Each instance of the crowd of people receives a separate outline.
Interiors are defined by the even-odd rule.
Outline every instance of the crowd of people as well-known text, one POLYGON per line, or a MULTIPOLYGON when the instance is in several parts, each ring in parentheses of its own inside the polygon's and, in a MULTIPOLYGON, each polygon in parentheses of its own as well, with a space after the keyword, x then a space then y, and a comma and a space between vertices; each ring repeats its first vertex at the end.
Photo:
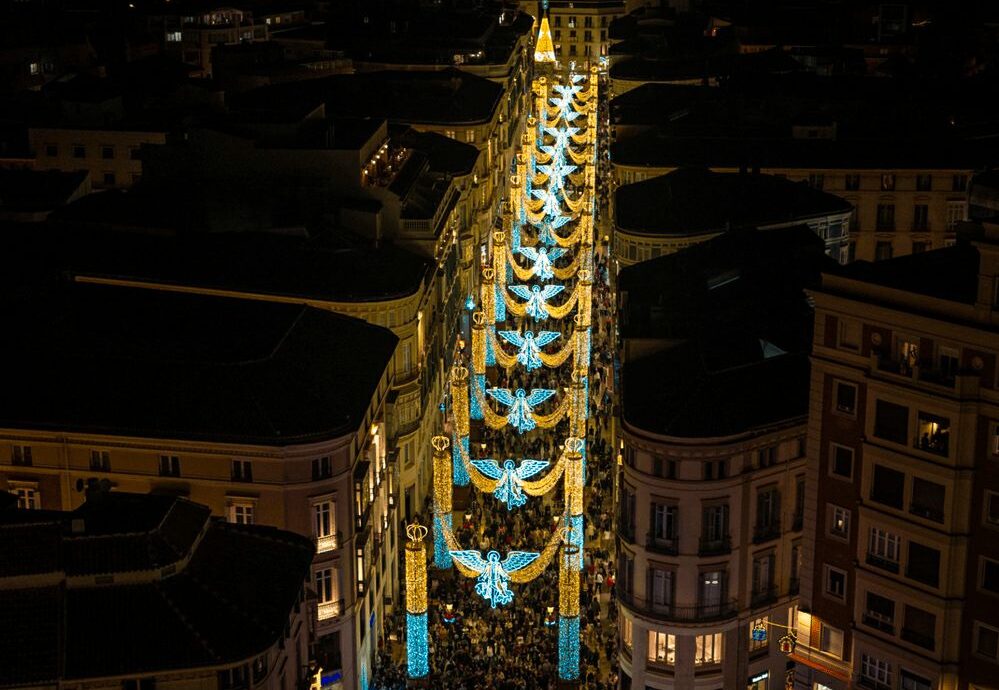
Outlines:
MULTIPOLYGON (((474 592, 475 579, 462 576, 454 567, 446 570, 429 569, 429 654, 431 687, 441 690, 492 688, 499 690, 532 690, 555 689, 558 675, 558 567, 556 561, 531 583, 511 586, 515 597, 509 605, 494 608, 474 592)), ((615 387, 613 302, 610 284, 609 249, 597 236, 598 247, 594 257, 593 328, 586 460, 584 569, 581 578, 580 607, 580 676, 584 688, 610 690, 617 687, 617 609, 612 527, 614 470, 616 463, 609 407, 615 387)), ((506 553, 512 550, 540 551, 562 522, 564 502, 561 483, 548 495, 531 499, 511 512, 494 497, 472 490, 464 514, 454 513, 454 533, 464 548, 506 553)), ((557 459, 568 430, 564 421, 553 430, 539 430, 526 434, 483 429, 471 448, 472 457, 557 459)), ((405 609, 389 622, 399 643, 380 649, 371 688, 375 690, 396 690, 406 687, 405 638, 405 609)), ((489 385, 509 388, 563 388, 565 372, 543 368, 529 373, 517 366, 509 372, 498 369, 489 385)), ((545 322, 546 330, 562 329, 563 337, 571 336, 571 320, 545 322)), ((433 522, 430 496, 417 520, 428 527, 433 522)), ((598 175, 598 198, 606 209, 606 171, 598 175)), ((607 150, 601 136, 598 157, 603 165, 607 150)), ((606 101, 601 99, 600 122, 606 122, 606 101)))

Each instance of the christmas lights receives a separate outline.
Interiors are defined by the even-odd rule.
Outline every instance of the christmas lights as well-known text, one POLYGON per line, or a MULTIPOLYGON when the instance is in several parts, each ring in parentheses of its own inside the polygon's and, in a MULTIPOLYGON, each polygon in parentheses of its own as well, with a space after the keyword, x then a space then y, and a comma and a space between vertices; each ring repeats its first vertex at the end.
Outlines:
POLYGON ((407 526, 406 531, 409 538, 405 548, 406 603, 407 615, 407 636, 406 640, 407 658, 407 671, 410 678, 423 678, 429 674, 428 653, 427 607, 427 570, 424 540, 427 534, 427 528, 417 524, 407 526))
POLYGON ((579 679, 579 616, 568 618, 560 616, 559 621, 559 679, 569 681, 575 681, 579 679))
POLYGON ((508 424, 515 428, 518 432, 522 434, 533 429, 537 426, 532 409, 556 394, 554 389, 532 389, 529 394, 523 389, 518 389, 513 393, 509 389, 489 388, 486 392, 491 397, 509 409, 506 416, 508 424))
POLYGON ((477 459, 470 461, 472 465, 487 477, 496 481, 496 487, 493 491, 493 495, 501 502, 506 504, 508 510, 524 505, 527 501, 523 488, 523 482, 549 466, 550 462, 530 459, 523 460, 519 466, 511 459, 505 460, 501 469, 496 459, 477 459))
POLYGON ((489 551, 484 560, 479 551, 469 550, 453 550, 449 553, 453 559, 478 574, 475 591, 490 603, 492 608, 510 603, 514 596, 508 587, 511 574, 528 566, 540 557, 540 553, 530 552, 512 551, 501 561, 498 551, 489 551))
POLYGON ((536 335, 529 330, 522 334, 516 331, 499 331, 498 335, 511 344, 518 348, 516 359, 528 372, 542 367, 541 348, 557 339, 561 334, 555 331, 539 331, 536 335))
POLYGON ((407 654, 407 668, 408 676, 414 679, 423 678, 429 675, 428 650, 428 614, 425 612, 421 614, 407 613, 407 642, 406 646, 407 654))
POLYGON ((451 530, 452 520, 452 497, 453 493, 451 459, 448 451, 450 444, 449 439, 444 436, 434 436, 431 441, 433 449, 434 515, 434 559, 436 567, 443 569, 451 567, 452 562, 446 543, 445 534, 451 530))
POLYGON ((523 308, 525 313, 530 316, 536 321, 542 321, 548 318, 551 312, 547 301, 564 290, 564 285, 551 284, 543 286, 535 285, 530 287, 525 285, 509 285, 510 292, 527 301, 523 308))

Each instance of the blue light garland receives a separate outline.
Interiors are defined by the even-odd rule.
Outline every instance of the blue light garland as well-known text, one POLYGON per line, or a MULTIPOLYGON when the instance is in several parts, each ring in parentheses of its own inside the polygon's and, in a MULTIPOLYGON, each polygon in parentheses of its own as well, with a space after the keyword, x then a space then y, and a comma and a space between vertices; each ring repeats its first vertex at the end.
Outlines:
MULTIPOLYGON (((499 282, 496 282, 494 287, 495 293, 494 301, 495 303, 495 323, 503 323, 506 319, 506 305, 503 291, 499 282)), ((512 280, 512 269, 507 265, 507 280, 512 280)))
POLYGON ((495 324, 488 324, 485 326, 486 330, 486 367, 495 366, 496 362, 494 347, 495 335, 496 329, 495 324))
POLYGON ((428 655, 428 616, 426 612, 418 614, 407 613, 407 638, 406 642, 407 652, 407 671, 410 678, 423 678, 429 674, 428 655))
POLYGON ((471 379, 470 412, 470 418, 474 420, 482 420, 484 416, 480 401, 485 395, 485 373, 481 374, 472 374, 471 379))
POLYGON ((470 447, 469 436, 466 435, 460 438, 461 447, 452 437, 452 450, 453 484, 457 486, 467 486, 470 481, 470 477, 461 456, 462 447, 467 458, 468 457, 470 447))
POLYGON ((445 540, 442 523, 450 530, 452 526, 452 517, 450 513, 442 516, 434 515, 434 562, 436 567, 440 569, 449 569, 452 565, 452 558, 445 540))
POLYGON ((564 680, 579 680, 579 657, 580 653, 579 642, 579 617, 568 618, 559 616, 559 679, 564 680))
POLYGON ((576 516, 569 516, 569 526, 572 530, 570 536, 570 543, 574 545, 578 548, 578 566, 581 571, 584 563, 584 555, 583 551, 584 543, 584 515, 578 515, 576 516))

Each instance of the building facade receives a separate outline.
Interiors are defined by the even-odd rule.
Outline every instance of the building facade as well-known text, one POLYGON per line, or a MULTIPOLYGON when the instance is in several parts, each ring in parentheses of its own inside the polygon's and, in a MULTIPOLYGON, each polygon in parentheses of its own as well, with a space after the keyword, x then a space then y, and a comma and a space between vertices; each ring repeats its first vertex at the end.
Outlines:
POLYGON ((812 688, 908 688, 924 690, 992 688, 999 673, 999 621, 994 600, 999 594, 999 554, 994 537, 999 506, 995 471, 997 398, 996 391, 996 277, 999 272, 999 232, 988 223, 968 240, 961 238, 956 246, 875 264, 860 263, 838 276, 823 276, 822 287, 813 293, 816 309, 808 441, 809 465, 806 497, 804 563, 797 637, 798 679, 812 688))
POLYGON ((30 148, 35 153, 34 170, 57 170, 65 172, 89 171, 93 189, 126 189, 141 180, 143 170, 140 152, 143 145, 161 145, 166 143, 167 130, 141 130, 129 129, 66 127, 34 127, 29 129, 30 148))

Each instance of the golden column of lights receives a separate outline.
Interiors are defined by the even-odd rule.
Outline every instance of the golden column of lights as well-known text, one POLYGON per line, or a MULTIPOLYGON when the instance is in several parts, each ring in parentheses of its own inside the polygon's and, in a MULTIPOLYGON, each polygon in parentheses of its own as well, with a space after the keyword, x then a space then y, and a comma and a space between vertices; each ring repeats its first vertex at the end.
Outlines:
POLYGON ((452 511, 452 497, 453 493, 451 459, 449 452, 450 442, 446 436, 438 435, 432 438, 431 442, 433 450, 433 475, 435 511, 438 515, 450 515, 452 511))
POLYGON ((419 614, 426 613, 428 609, 427 596, 427 567, 424 540, 428 533, 428 529, 424 526, 417 524, 411 524, 406 527, 406 532, 409 539, 405 549, 406 607, 408 612, 412 614, 419 614))
POLYGON ((575 369, 572 374, 572 382, 570 386, 571 403, 569 413, 570 424, 569 432, 571 436, 579 438, 585 438, 586 432, 586 389, 583 379, 587 372, 581 372, 575 369))
POLYGON ((579 270, 579 283, 577 287, 578 296, 577 301, 578 314, 581 316, 582 326, 589 328, 591 324, 592 294, 592 280, 590 271, 586 270, 579 270))
POLYGON ((522 154, 517 154, 518 163, 517 164, 517 174, 511 175, 510 180, 511 189, 510 198, 510 213, 511 219, 514 223, 519 219, 521 208, 523 192, 521 180, 523 179, 523 174, 522 170, 526 170, 526 166, 521 163, 522 154))
POLYGON ((559 578, 559 613, 564 617, 577 617, 579 613, 580 577, 580 570, 578 566, 578 547, 573 544, 563 544, 562 549, 562 555, 560 559, 559 578))
POLYGON ((495 292, 506 295, 506 263, 507 259, 506 250, 506 233, 502 231, 497 231, 493 233, 492 249, 493 255, 493 265, 494 279, 496 287, 495 292))
POLYGON ((485 321, 485 326, 491 326, 495 324, 496 317, 495 304, 496 299, 495 280, 495 271, 491 268, 485 268, 482 272, 482 283, 481 292, 482 302, 485 321))
POLYGON ((472 316, 471 341, 472 339, 472 371, 473 375, 485 375, 486 371, 486 346, 485 317, 482 311, 475 311, 472 316))
POLYGON ((452 402, 454 428, 456 437, 460 439, 469 435, 469 372, 464 366, 457 366, 452 369, 450 376, 450 390, 452 402))

